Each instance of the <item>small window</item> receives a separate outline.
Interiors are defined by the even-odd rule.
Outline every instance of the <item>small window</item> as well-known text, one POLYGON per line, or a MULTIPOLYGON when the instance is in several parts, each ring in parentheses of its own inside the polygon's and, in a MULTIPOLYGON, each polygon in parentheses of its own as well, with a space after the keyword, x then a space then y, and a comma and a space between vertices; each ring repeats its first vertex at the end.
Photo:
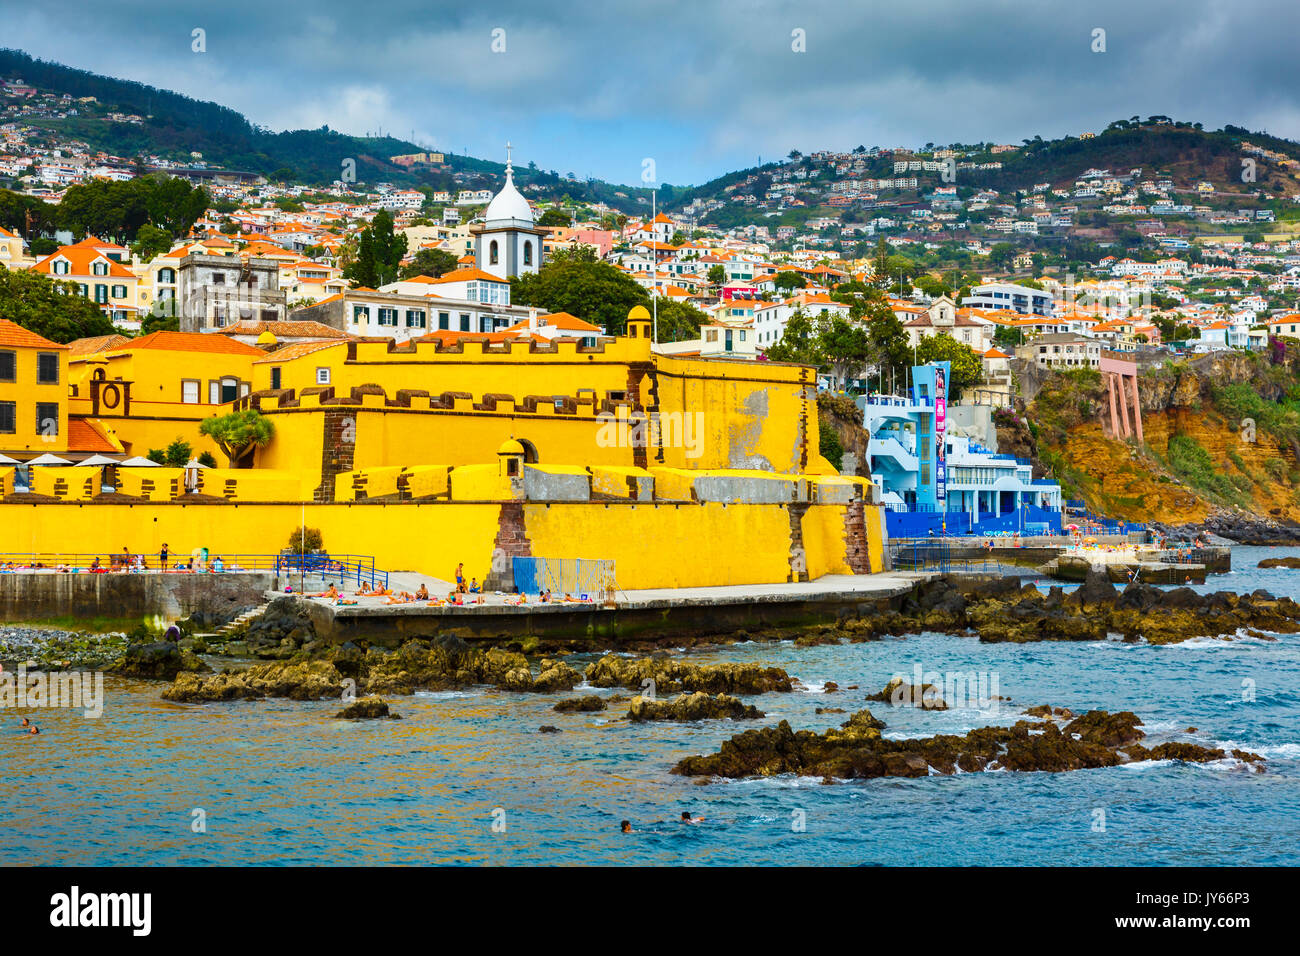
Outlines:
POLYGON ((12 351, 0 351, 0 382, 12 382, 16 381, 16 353, 12 351))
POLYGON ((460 313, 460 319, 461 331, 466 332, 471 331, 470 320, 471 318, 469 313, 460 313))
POLYGON ((50 437, 59 435, 59 405, 55 403, 36 403, 36 429, 38 434, 44 437, 50 437))
POLYGON ((450 314, 447 312, 439 312, 438 327, 441 330, 450 330, 450 314))
POLYGON ((525 241, 523 248, 523 264, 526 266, 532 266, 532 245, 531 241, 525 241))
POLYGON ((426 324, 426 313, 422 310, 408 309, 406 312, 406 326, 409 328, 424 328, 426 324))
POLYGON ((108 263, 101 261, 96 261, 92 267, 92 274, 95 276, 106 276, 109 271, 108 263))
POLYGON ((353 320, 355 324, 368 324, 370 315, 368 306, 356 305, 353 310, 353 320))
POLYGON ((99 304, 105 304, 108 300, 108 287, 104 284, 96 284, 95 286, 94 301, 99 304))
POLYGON ((111 291, 112 298, 121 299, 127 297, 127 289, 125 285, 113 285, 111 291))
POLYGON ((182 402, 188 404, 198 404, 200 399, 200 382, 197 380, 182 380, 182 402))
POLYGON ((213 285, 224 285, 226 276, 222 273, 216 273, 211 276, 213 285))
POLYGON ((16 403, 9 401, 0 401, 0 434, 14 434, 16 431, 16 403))
POLYGON ((499 259, 498 248, 498 242, 495 240, 491 240, 489 247, 489 264, 494 265, 498 264, 499 259))
POLYGON ((331 369, 327 367, 318 367, 316 370, 316 385, 329 385, 331 381, 331 369))
POLYGON ((57 353, 38 353, 37 366, 38 370, 37 379, 38 384, 59 384, 59 363, 57 353))

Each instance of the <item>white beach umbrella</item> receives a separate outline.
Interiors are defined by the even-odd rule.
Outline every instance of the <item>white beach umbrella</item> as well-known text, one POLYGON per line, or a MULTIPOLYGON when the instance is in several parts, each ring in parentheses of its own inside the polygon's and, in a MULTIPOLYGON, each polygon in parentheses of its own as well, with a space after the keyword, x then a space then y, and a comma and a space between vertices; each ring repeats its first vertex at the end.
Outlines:
POLYGON ((96 454, 77 463, 82 466, 106 466, 120 464, 117 460, 100 454, 96 454))
POLYGON ((68 460, 52 454, 46 453, 27 462, 28 465, 66 466, 72 463, 68 460))
POLYGON ((14 465, 21 464, 21 462, 6 455, 0 454, 0 465, 14 465))
POLYGON ((184 467, 187 469, 207 469, 211 467, 201 463, 195 458, 191 458, 184 467))
POLYGON ((159 467, 158 463, 142 456, 136 456, 117 463, 123 467, 159 467))

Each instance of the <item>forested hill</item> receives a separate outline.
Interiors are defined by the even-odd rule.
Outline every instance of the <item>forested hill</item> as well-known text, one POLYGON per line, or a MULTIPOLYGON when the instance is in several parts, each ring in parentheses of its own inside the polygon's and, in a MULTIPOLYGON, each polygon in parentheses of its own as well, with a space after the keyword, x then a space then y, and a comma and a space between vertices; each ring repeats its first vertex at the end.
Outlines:
MULTIPOLYGON (((323 185, 339 178, 344 159, 356 159, 358 181, 429 187, 440 190, 499 187, 505 163, 446 153, 446 164, 452 171, 472 174, 458 185, 447 171, 409 169, 389 162, 391 156, 428 150, 427 146, 388 136, 356 137, 326 128, 277 132, 250 123, 241 113, 227 107, 133 81, 117 79, 34 58, 22 51, 0 48, 0 77, 19 78, 42 92, 96 98, 101 109, 144 117, 142 124, 111 122, 89 110, 74 118, 24 121, 124 158, 152 154, 188 162, 190 152, 200 152, 207 163, 225 168, 277 176, 308 185, 323 185)), ((538 199, 568 196, 576 201, 603 201, 628 211, 639 208, 638 198, 650 194, 644 189, 591 180, 568 179, 555 172, 524 165, 517 170, 518 183, 539 185, 538 199)))

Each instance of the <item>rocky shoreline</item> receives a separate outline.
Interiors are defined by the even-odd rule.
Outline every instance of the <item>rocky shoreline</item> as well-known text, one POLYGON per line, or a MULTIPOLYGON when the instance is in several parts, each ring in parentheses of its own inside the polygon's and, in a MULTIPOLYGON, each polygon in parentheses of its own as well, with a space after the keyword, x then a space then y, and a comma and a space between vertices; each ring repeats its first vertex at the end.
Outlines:
MULTIPOLYGON (((962 736, 949 735, 891 740, 880 735, 886 724, 863 709, 836 728, 819 734, 807 730, 795 732, 784 719, 775 727, 745 731, 724 742, 717 754, 684 758, 672 770, 673 774, 738 779, 788 774, 822 777, 824 782, 885 777, 918 777, 999 770, 1057 772, 1114 766, 1135 761, 1169 759, 1200 763, 1228 758, 1226 751, 1184 742, 1166 742, 1147 748, 1141 720, 1131 712, 1090 711, 1060 728, 1052 715, 1039 722, 1017 721, 1012 727, 979 727, 962 736)), ((1230 755, 1249 764, 1263 764, 1262 756, 1236 749, 1230 755)))
POLYGON ((1209 515, 1199 524, 1172 525, 1155 522, 1148 525, 1149 530, 1165 536, 1171 542, 1192 542, 1198 539, 1209 545, 1236 544, 1252 546, 1300 546, 1300 525, 1266 516, 1220 511, 1209 515))

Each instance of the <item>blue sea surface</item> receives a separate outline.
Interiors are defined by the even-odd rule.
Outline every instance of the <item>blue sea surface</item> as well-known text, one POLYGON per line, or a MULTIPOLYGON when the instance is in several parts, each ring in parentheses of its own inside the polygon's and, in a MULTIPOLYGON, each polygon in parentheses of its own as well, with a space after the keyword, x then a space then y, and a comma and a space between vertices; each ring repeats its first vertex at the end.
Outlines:
MULTIPOLYGON (((179 706, 159 699, 160 684, 107 678, 107 710, 97 721, 71 711, 37 711, 41 736, 20 735, 13 711, 4 712, 0 748, 0 863, 7 865, 404 864, 1300 865, 1300 634, 1277 639, 1195 640, 1168 647, 1108 642, 983 645, 973 638, 925 633, 864 644, 799 648, 790 643, 749 643, 684 651, 693 662, 754 661, 783 667, 803 682, 807 690, 746 698, 768 714, 763 721, 630 724, 624 703, 597 714, 555 713, 556 695, 517 694, 486 688, 392 698, 402 721, 338 721, 338 702, 271 701, 179 706), (790 777, 735 782, 699 781, 668 772, 685 755, 709 753, 738 731, 788 720, 797 729, 825 730, 865 705, 887 722, 886 735, 925 736, 1013 722, 1025 707, 1044 703, 1082 710, 1132 710, 1144 719, 1150 743, 1170 739, 1255 751, 1268 759, 1264 773, 1231 759, 1197 766, 1165 761, 1055 774, 999 772, 833 783, 790 777), (919 664, 923 672, 995 675, 1007 704, 929 712, 862 701, 896 674, 912 675, 919 664), (676 822, 684 809, 705 820, 694 827, 676 822), (845 714, 815 714, 818 706, 844 708, 845 714), (619 833, 624 818, 637 832, 619 833)), ((1300 598, 1300 570, 1254 570, 1259 558, 1300 553, 1294 550, 1237 548, 1232 575, 1212 576, 1204 590, 1262 588, 1300 598)), ((579 668, 595 654, 569 658, 579 668)))

